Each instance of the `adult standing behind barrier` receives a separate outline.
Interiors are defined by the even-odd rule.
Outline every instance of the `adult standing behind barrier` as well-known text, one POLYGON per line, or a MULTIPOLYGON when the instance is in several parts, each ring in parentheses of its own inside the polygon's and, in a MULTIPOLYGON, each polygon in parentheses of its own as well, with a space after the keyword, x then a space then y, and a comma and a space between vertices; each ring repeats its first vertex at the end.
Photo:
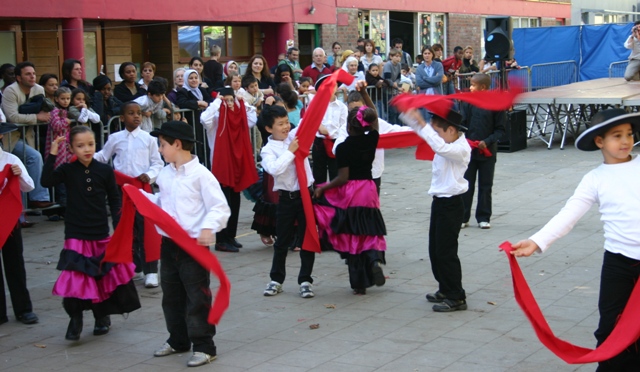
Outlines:
POLYGON ((80 61, 75 59, 68 59, 63 62, 62 68, 62 72, 63 80, 60 86, 69 88, 71 90, 78 88, 84 90, 87 94, 91 94, 93 90, 92 86, 87 82, 82 79, 82 65, 80 61))
POLYGON ((197 142, 196 153, 201 163, 205 165, 209 155, 208 148, 204 136, 204 129, 200 120, 201 110, 206 109, 213 100, 206 89, 200 86, 200 80, 198 72, 192 69, 189 69, 184 72, 185 82, 182 89, 178 91, 177 98, 177 104, 179 108, 193 110, 193 115, 187 115, 187 119, 190 125, 195 128, 195 134, 197 142))
MULTIPOLYGON (((303 71, 302 76, 309 77, 313 80, 313 84, 317 83, 319 77, 325 75, 331 74, 332 70, 324 65, 325 51, 321 48, 314 48, 312 55, 313 61, 311 65, 307 66, 303 71)), ((346 60, 347 56, 345 55, 347 51, 343 52, 343 60, 346 60)))
POLYGON ((120 65, 118 73, 123 80, 121 83, 116 86, 113 92, 114 96, 122 102, 126 102, 131 101, 139 97, 144 96, 147 94, 146 90, 139 85, 136 81, 137 75, 137 70, 136 65, 132 62, 125 62, 120 65))
POLYGON ((441 85, 444 73, 443 67, 441 63, 434 60, 435 53, 429 45, 422 48, 423 63, 416 68, 416 84, 424 94, 442 94, 441 85))
POLYGON ((168 92, 166 96, 169 101, 176 105, 177 105, 177 99, 178 91, 182 89, 184 85, 184 76, 186 69, 181 67, 174 70, 173 77, 174 86, 172 90, 168 92))
MULTIPOLYGON (((16 81, 4 90, 2 104, 2 108, 9 122, 33 125, 49 122, 50 116, 49 112, 41 111, 36 114, 19 114, 19 106, 27 102, 29 98, 39 95, 44 96, 44 89, 36 83, 35 67, 33 63, 26 61, 15 65, 15 73, 16 81)), ((34 182, 35 188, 29 194, 29 207, 36 208, 44 208, 52 206, 48 189, 41 186, 40 181, 43 165, 42 155, 35 148, 35 133, 32 127, 26 129, 26 138, 21 138, 20 131, 15 131, 3 139, 4 148, 20 158, 34 182)))
POLYGON ((276 86, 271 76, 267 61, 262 55, 256 54, 249 60, 248 67, 245 73, 245 76, 253 75, 258 81, 259 90, 260 89, 264 95, 273 95, 275 91, 276 86))
POLYGON ((0 102, 1 104, 3 92, 7 87, 15 82, 14 66, 11 64, 7 63, 0 66, 0 78, 3 82, 3 86, 0 90, 0 102))
MULTIPOLYGON (((94 92, 91 104, 92 109, 98 114, 103 125, 106 125, 112 117, 120 114, 120 108, 123 103, 112 94, 112 81, 105 75, 98 75, 93 81, 94 92)), ((117 132, 116 128, 110 128, 109 133, 117 132)))
POLYGON ((624 74, 624 77, 626 81, 636 80, 640 79, 639 73, 640 69, 640 21, 636 21, 632 29, 632 33, 627 39, 624 44, 624 48, 632 50, 629 56, 629 62, 624 74))

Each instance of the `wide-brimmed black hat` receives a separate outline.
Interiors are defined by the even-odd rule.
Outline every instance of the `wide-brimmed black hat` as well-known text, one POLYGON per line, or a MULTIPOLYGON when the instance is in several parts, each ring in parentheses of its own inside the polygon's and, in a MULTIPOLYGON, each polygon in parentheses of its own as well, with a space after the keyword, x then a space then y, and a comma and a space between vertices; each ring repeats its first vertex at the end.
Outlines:
POLYGON ((431 112, 432 115, 437 117, 453 125, 460 130, 465 131, 469 130, 465 126, 461 125, 463 119, 461 114, 455 110, 451 109, 446 113, 446 117, 445 118, 443 113, 436 114, 436 113, 431 112))
POLYGON ((321 76, 320 76, 315 83, 314 86, 315 91, 318 92, 324 81, 330 77, 330 74, 326 74, 321 76))
POLYGON ((181 141, 196 142, 194 135, 194 131, 192 127, 186 123, 179 121, 170 121, 163 123, 160 129, 156 129, 151 132, 151 136, 157 137, 161 135, 169 137, 176 139, 180 139, 181 141))
POLYGON ((12 123, 0 122, 0 134, 3 134, 18 130, 18 126, 12 123))
POLYGON ((227 86, 217 89, 218 95, 219 96, 221 97, 230 95, 231 96, 235 97, 235 93, 232 87, 228 86, 227 86))
POLYGON ((628 113, 623 109, 615 108, 600 111, 591 118, 590 127, 579 136, 575 142, 576 148, 583 151, 594 151, 599 149, 595 143, 595 136, 603 136, 610 129, 618 125, 627 123, 631 124, 634 133, 640 131, 640 112, 628 113))

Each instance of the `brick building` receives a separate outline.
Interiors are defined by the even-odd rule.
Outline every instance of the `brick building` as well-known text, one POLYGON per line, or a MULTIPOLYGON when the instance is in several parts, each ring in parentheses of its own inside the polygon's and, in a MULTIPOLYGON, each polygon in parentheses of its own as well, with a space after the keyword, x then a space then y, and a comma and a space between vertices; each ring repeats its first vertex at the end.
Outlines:
POLYGON ((208 60, 208 47, 214 43, 222 47, 224 60, 247 61, 253 54, 262 53, 271 64, 275 62, 277 54, 285 50, 288 39, 301 49, 301 62, 303 66, 310 62, 313 48, 320 46, 329 51, 334 40, 340 42, 344 49, 354 47, 358 36, 373 38, 383 55, 388 49, 390 40, 398 36, 405 41, 405 50, 415 56, 423 44, 443 43, 448 55, 455 45, 471 45, 481 54, 483 39, 484 17, 488 15, 509 15, 513 17, 515 27, 531 27, 568 24, 572 5, 569 1, 485 0, 481 2, 457 0, 430 2, 418 0, 391 1, 379 0, 335 0, 328 2, 308 0, 297 2, 283 0, 232 2, 206 2, 191 0, 158 3, 136 0, 86 0, 81 2, 40 0, 31 0, 28 4, 7 6, 0 15, 0 63, 14 63, 29 59, 36 64, 38 75, 47 72, 59 73, 63 59, 76 58, 84 61, 86 77, 89 81, 103 70, 113 79, 117 65, 126 61, 138 62, 151 61, 157 65, 159 76, 170 77, 173 69, 185 64, 194 54, 208 60))

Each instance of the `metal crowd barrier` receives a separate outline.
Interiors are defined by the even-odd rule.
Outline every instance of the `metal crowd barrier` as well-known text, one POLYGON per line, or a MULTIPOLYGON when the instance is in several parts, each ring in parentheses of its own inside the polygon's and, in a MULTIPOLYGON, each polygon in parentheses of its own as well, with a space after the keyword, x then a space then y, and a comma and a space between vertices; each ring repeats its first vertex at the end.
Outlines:
POLYGON ((625 59, 625 61, 612 62, 609 66, 609 78, 620 77, 624 77, 624 74, 629 61, 625 59))
POLYGON ((531 66, 531 85, 532 91, 545 88, 559 86, 577 82, 578 76, 578 67, 576 61, 571 60, 569 61, 564 61, 540 64, 535 64, 531 66))
POLYGON ((378 88, 374 86, 367 86, 366 90, 375 106, 379 117, 383 119, 392 124, 398 123, 398 113, 393 107, 389 105, 390 100, 397 94, 398 94, 398 90, 385 87, 378 88))
MULTIPOLYGON (((519 88, 527 92, 531 90, 531 74, 528 66, 523 66, 518 69, 507 69, 507 77, 512 87, 516 83, 519 88)), ((466 73, 464 74, 458 74, 457 79, 458 89, 462 92, 468 92, 471 84, 471 77, 477 73, 466 73)), ((496 89, 500 87, 499 76, 500 78, 500 71, 491 71, 486 73, 491 77, 491 84, 490 89, 496 89)))

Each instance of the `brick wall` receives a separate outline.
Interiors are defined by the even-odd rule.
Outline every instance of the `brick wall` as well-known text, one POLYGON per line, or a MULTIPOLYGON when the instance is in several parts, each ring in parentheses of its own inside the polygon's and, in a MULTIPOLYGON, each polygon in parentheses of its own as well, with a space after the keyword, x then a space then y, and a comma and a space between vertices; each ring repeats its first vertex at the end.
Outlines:
POLYGON ((323 24, 321 28, 321 46, 328 53, 332 53, 331 47, 333 43, 337 41, 341 44, 343 50, 349 49, 353 50, 356 46, 356 42, 359 36, 358 27, 358 9, 338 8, 337 11, 339 18, 344 17, 348 18, 348 24, 342 26, 335 24, 323 24), (343 13, 347 16, 342 16, 343 13))
POLYGON ((464 48, 468 46, 474 47, 474 59, 478 60, 483 56, 480 56, 481 40, 483 36, 482 31, 481 16, 477 15, 460 14, 448 13, 447 34, 447 50, 444 57, 446 57, 451 55, 455 46, 460 46, 464 48))

